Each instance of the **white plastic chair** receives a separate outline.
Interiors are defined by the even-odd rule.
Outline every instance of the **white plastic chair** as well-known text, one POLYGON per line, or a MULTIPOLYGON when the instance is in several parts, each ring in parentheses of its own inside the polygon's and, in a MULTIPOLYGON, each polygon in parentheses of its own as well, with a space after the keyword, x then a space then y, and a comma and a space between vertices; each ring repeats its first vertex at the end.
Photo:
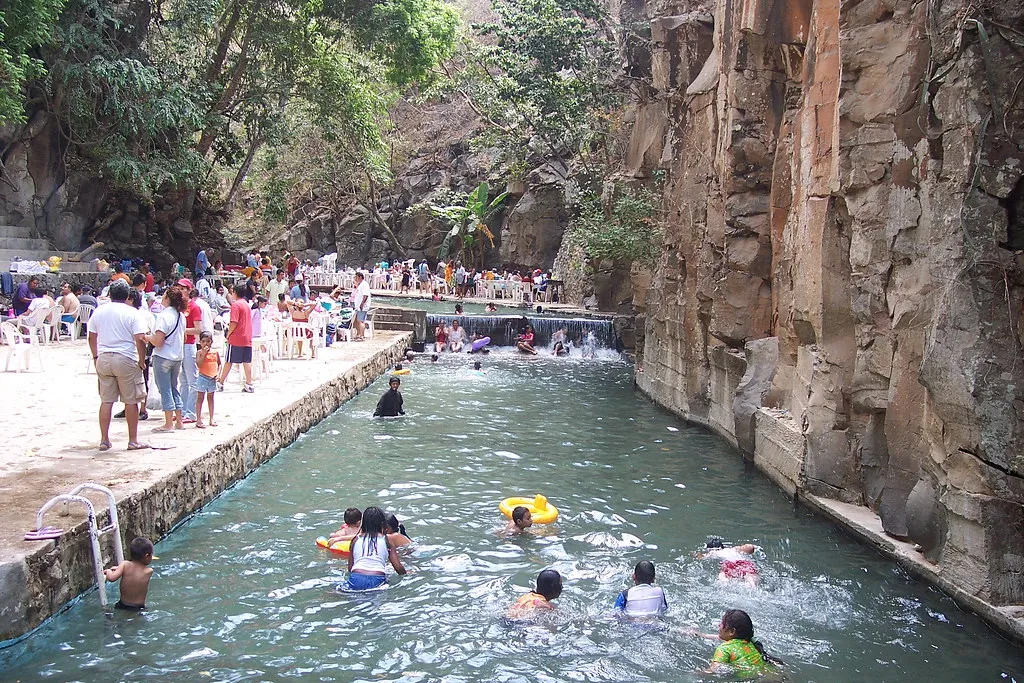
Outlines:
POLYGON ((57 305, 48 308, 47 312, 43 320, 44 344, 48 344, 51 341, 59 342, 59 332, 63 310, 61 306, 57 305))
POLYGON ((313 347, 313 353, 315 353, 315 333, 312 326, 309 322, 301 321, 291 321, 288 326, 287 349, 287 358, 295 358, 295 347, 301 342, 309 342, 313 347), (314 334, 310 336, 311 331, 314 334))
POLYGON ((372 308, 368 310, 365 326, 364 337, 368 339, 373 338, 374 334, 374 323, 375 315, 378 309, 372 308))
POLYGON ((50 310, 47 306, 47 308, 37 308, 30 316, 18 318, 18 328, 20 332, 38 337, 41 343, 46 344, 48 339, 44 325, 50 310))
POLYGON ((0 322, 0 332, 8 349, 8 355, 5 367, 5 372, 10 371, 11 361, 17 356, 17 364, 16 371, 20 373, 23 365, 25 370, 29 370, 31 355, 34 350, 40 371, 43 369, 39 340, 35 333, 23 334, 13 322, 0 322))
POLYGON ((95 310, 94 306, 87 304, 80 304, 77 317, 74 323, 74 338, 77 339, 81 338, 83 326, 87 326, 88 322, 95 310))

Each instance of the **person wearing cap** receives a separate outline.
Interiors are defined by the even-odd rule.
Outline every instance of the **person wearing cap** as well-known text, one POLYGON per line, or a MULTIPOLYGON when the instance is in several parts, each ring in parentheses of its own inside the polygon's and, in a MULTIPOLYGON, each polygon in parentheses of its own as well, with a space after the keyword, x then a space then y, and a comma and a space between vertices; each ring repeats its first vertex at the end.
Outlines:
POLYGON ((187 304, 185 315, 186 325, 183 349, 182 371, 179 375, 179 392, 183 401, 182 418, 183 424, 190 424, 196 422, 196 390, 197 382, 196 345, 199 335, 203 330, 203 311, 191 295, 193 284, 188 278, 182 278, 177 281, 176 286, 181 289, 187 304))
POLYGON ((111 304, 97 308, 89 321, 88 343, 97 374, 101 401, 99 420, 101 439, 99 450, 104 451, 111 449, 109 433, 113 404, 119 400, 124 401, 130 450, 146 449, 148 445, 138 441, 139 403, 145 400, 146 390, 143 374, 146 353, 145 336, 147 331, 141 316, 127 302, 130 290, 128 283, 118 281, 110 286, 111 304))
POLYGON ((379 400, 373 415, 375 417, 393 417, 405 414, 403 407, 403 399, 401 394, 398 390, 402 381, 398 377, 392 376, 389 380, 389 389, 379 400))

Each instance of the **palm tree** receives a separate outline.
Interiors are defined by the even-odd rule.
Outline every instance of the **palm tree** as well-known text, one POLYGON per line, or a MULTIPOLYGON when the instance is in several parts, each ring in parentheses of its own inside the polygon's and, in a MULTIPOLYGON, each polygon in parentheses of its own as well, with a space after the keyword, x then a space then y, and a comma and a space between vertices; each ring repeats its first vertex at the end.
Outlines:
POLYGON ((443 240, 437 257, 443 261, 452 251, 452 243, 456 238, 462 237, 455 252, 462 251, 469 255, 471 262, 476 262, 479 269, 483 269, 484 249, 483 238, 487 238, 494 248, 494 236, 485 221, 492 216, 508 195, 508 191, 502 193, 488 203, 490 189, 486 180, 467 196, 464 204, 455 204, 443 207, 431 207, 431 212, 454 225, 443 240))

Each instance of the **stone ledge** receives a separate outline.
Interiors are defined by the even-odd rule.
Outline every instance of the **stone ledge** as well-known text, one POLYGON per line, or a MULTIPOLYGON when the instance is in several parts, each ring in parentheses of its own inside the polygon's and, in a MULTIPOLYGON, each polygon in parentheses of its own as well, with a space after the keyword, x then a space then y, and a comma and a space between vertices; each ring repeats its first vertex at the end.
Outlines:
POLYGON ((795 421, 787 415, 781 415, 769 409, 760 408, 755 413, 755 445, 754 460, 755 466, 792 497, 797 496, 797 491, 803 488, 803 467, 805 439, 795 421))
POLYGON ((860 540, 872 546, 885 556, 893 560, 914 577, 932 584, 939 588, 961 606, 976 613, 991 625, 1019 644, 1024 645, 1024 606, 996 606, 966 592, 944 576, 941 568, 928 561, 912 544, 900 541, 885 534, 880 518, 868 508, 823 498, 802 492, 799 500, 816 512, 828 518, 854 534, 860 540))
MULTIPOLYGON (((195 456, 183 461, 167 475, 130 488, 114 487, 123 540, 143 535, 156 541, 235 483, 245 477, 335 410, 379 376, 400 357, 411 340, 411 334, 390 335, 383 346, 336 376, 324 378, 297 399, 280 407, 219 443, 211 443, 195 456)), ((92 567, 88 525, 83 520, 58 539, 39 543, 35 548, 16 553, 5 552, 0 565, 0 642, 22 636, 62 610, 66 604, 95 585, 92 567)), ((109 558, 112 553, 109 537, 104 537, 103 556, 109 558)), ((99 521, 101 525, 106 517, 105 506, 97 505, 99 521)), ((46 497, 63 491, 46 491, 46 497)))

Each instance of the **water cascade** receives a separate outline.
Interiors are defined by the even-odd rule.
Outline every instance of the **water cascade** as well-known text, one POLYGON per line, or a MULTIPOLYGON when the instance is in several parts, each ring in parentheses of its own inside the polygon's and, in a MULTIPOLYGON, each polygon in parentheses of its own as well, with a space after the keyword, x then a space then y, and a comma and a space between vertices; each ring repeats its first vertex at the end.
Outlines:
POLYGON ((616 340, 612 322, 606 319, 580 318, 562 318, 535 316, 496 315, 458 315, 427 314, 428 339, 433 340, 433 331, 440 322, 449 327, 453 320, 457 320, 470 336, 477 334, 490 337, 494 346, 510 346, 528 324, 533 328, 538 346, 544 346, 550 343, 551 338, 556 330, 566 329, 571 340, 577 341, 588 332, 593 332, 600 347, 614 348, 616 340))

